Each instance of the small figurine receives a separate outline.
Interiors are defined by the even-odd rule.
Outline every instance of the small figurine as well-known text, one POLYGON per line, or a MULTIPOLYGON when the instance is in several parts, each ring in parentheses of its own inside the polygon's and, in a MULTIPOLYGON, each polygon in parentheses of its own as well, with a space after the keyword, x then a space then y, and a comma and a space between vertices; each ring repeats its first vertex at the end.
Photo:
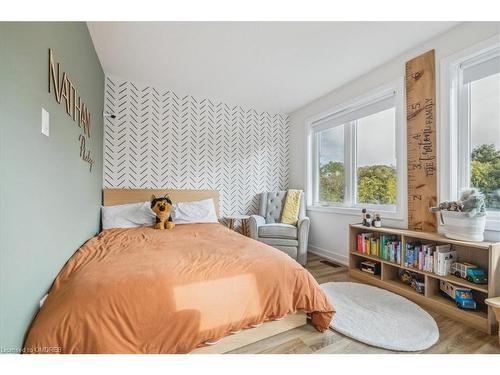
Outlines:
POLYGON ((476 310, 476 303, 473 297, 471 290, 466 288, 456 286, 446 281, 440 280, 440 289, 443 294, 448 297, 454 300, 458 308, 463 309, 467 309, 476 310))
POLYGON ((378 228, 380 228, 382 226, 381 217, 379 213, 375 213, 374 216, 372 223, 372 226, 378 228))
POLYGON ((488 284, 488 279, 485 270, 476 266, 476 265, 465 262, 454 262, 451 266, 450 273, 457 277, 463 278, 470 282, 477 284, 488 284))
POLYGON ((367 211, 366 209, 362 209, 362 225, 367 227, 371 227, 371 216, 367 211))

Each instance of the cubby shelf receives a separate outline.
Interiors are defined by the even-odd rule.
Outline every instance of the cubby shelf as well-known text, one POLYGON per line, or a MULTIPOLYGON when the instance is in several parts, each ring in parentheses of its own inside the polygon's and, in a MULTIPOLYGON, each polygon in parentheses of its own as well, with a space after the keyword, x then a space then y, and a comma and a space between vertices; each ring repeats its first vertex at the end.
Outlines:
POLYGON ((427 272, 402 265, 400 267, 406 270, 431 277, 440 280, 442 280, 477 291, 488 294, 488 284, 477 284, 473 283, 461 278, 452 275, 446 276, 441 276, 431 272, 427 272))
POLYGON ((379 275, 373 275, 369 273, 361 271, 362 270, 357 269, 353 269, 352 268, 351 273, 355 275, 359 278, 364 278, 376 280, 380 281, 381 280, 381 276, 379 275))
POLYGON ((424 297, 423 296, 423 295, 419 293, 408 285, 398 280, 394 279, 387 279, 389 280, 384 280, 384 282, 389 284, 390 285, 394 288, 399 289, 406 292, 407 293, 416 295, 424 297))
POLYGON ((444 296, 436 295, 438 294, 427 297, 431 299, 436 303, 447 307, 453 310, 453 311, 466 317, 474 317, 478 319, 487 319, 487 313, 486 309, 481 308, 477 310, 465 310, 457 308, 456 304, 450 299, 444 296))
POLYGON ((488 293, 488 284, 478 284, 472 283, 466 280, 452 275, 446 276, 441 276, 434 273, 420 270, 411 267, 407 267, 394 262, 383 260, 377 257, 361 253, 354 251, 351 252, 352 255, 376 261, 385 264, 393 265, 406 270, 438 279, 438 280, 442 280, 471 289, 479 291, 483 293, 488 293))
POLYGON ((484 242, 468 242, 449 239, 437 233, 422 232, 392 228, 381 228, 365 227, 360 224, 352 224, 349 229, 349 271, 352 278, 384 288, 404 296, 409 299, 447 315, 454 319, 464 322, 491 334, 496 333, 497 326, 493 311, 479 300, 478 310, 463 310, 458 308, 453 300, 442 295, 439 291, 439 281, 443 280, 472 290, 483 298, 500 296, 500 243, 484 242), (381 259, 377 257, 357 252, 357 234, 367 232, 396 235, 400 237, 402 246, 402 262, 407 241, 420 241, 428 243, 445 244, 452 244, 458 255, 459 261, 467 261, 479 265, 488 271, 488 285, 476 284, 452 275, 446 276, 440 276, 430 272, 423 271, 381 259), (422 275, 424 279, 425 289, 425 294, 421 294, 397 278, 397 272, 400 268, 422 275), (359 266, 363 259, 367 259, 381 263, 381 274, 376 276, 360 271, 359 266))
POLYGON ((385 260, 383 260, 378 257, 373 256, 357 252, 351 252, 352 255, 368 259, 376 261, 382 263, 398 266, 399 264, 397 263, 385 260))

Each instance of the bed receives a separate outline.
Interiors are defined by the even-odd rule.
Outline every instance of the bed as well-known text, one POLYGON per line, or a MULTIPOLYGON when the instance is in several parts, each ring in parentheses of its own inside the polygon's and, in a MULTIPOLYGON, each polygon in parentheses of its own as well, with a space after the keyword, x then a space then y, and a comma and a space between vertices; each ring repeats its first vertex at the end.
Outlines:
MULTIPOLYGON (((29 329, 25 343, 26 352, 35 352, 46 347, 57 348, 60 353, 184 353, 225 352, 264 338, 304 324, 306 315, 320 332, 327 329, 334 312, 332 305, 310 273, 285 254, 269 246, 241 235, 219 223, 177 225, 173 230, 157 230, 147 227, 105 230, 87 242, 73 255, 57 277, 48 296, 29 329)), ((165 190, 136 189, 132 190, 110 189, 103 192, 103 205, 111 205, 145 201, 153 194, 164 194, 165 190)), ((170 190, 172 201, 189 201, 212 198, 218 207, 218 193, 210 190, 170 190)))

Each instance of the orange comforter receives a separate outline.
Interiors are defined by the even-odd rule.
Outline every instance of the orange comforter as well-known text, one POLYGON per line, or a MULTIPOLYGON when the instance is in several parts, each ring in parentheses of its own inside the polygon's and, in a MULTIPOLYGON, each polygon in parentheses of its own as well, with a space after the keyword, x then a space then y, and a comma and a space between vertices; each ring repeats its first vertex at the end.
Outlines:
POLYGON ((68 262, 56 279, 47 299, 32 324, 25 343, 27 353, 50 347, 63 353, 186 353, 208 341, 214 341, 235 331, 301 310, 310 313, 313 325, 322 332, 327 329, 334 311, 332 306, 310 273, 285 254, 267 245, 242 236, 219 224, 177 225, 173 230, 162 231, 146 228, 105 230, 82 246, 68 262))

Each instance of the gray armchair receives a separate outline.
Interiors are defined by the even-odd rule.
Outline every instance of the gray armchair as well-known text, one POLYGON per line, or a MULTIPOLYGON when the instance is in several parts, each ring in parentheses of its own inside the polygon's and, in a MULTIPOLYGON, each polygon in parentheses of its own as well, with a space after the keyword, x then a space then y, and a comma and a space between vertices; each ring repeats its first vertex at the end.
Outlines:
POLYGON ((259 215, 252 215, 249 220, 249 231, 250 237, 274 247, 284 252, 304 266, 307 261, 307 247, 310 222, 308 217, 306 217, 306 206, 303 192, 301 195, 298 222, 296 226, 280 223, 281 215, 284 205, 287 191, 275 191, 275 192, 260 193, 260 198, 259 215))

